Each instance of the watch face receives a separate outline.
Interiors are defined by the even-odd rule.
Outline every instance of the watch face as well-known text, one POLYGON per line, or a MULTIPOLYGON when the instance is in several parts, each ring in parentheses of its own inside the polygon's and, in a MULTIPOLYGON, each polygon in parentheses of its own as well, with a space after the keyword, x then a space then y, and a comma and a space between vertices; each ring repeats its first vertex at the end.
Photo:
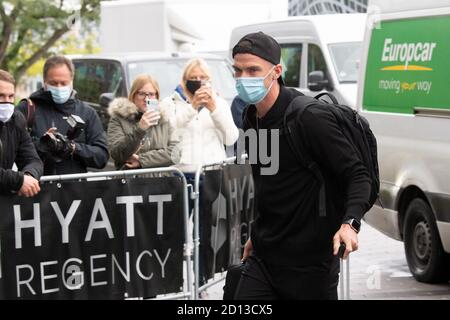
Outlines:
POLYGON ((360 230, 360 226, 361 226, 360 222, 355 219, 352 219, 351 222, 351 226, 358 231, 360 230))
POLYGON ((357 232, 359 232, 360 228, 361 225, 359 221, 355 219, 349 219, 344 222, 344 223, 348 224, 357 232))

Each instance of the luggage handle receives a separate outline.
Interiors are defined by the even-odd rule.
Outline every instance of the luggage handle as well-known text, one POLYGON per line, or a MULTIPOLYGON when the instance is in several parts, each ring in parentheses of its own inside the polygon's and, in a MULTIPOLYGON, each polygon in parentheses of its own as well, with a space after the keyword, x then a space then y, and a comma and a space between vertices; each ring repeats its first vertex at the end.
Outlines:
POLYGON ((339 283, 340 293, 339 298, 342 300, 350 300, 350 262, 349 264, 350 256, 348 256, 345 263, 343 257, 346 247, 345 243, 341 243, 338 252, 338 256, 340 260, 340 270, 339 283), (345 271, 345 276, 344 274, 345 271))

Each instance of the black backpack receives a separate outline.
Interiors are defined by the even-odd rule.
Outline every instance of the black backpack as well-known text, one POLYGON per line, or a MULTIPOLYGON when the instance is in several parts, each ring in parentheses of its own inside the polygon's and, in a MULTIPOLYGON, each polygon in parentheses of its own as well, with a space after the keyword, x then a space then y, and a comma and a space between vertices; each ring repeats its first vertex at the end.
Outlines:
POLYGON ((319 216, 326 216, 325 189, 324 178, 318 165, 309 155, 305 150, 306 139, 304 138, 303 127, 298 125, 301 121, 304 111, 309 107, 315 105, 322 105, 327 107, 334 115, 344 135, 354 147, 357 154, 366 167, 371 179, 371 189, 369 203, 371 208, 379 197, 380 184, 379 175, 379 170, 377 158, 377 142, 375 137, 370 128, 368 121, 356 111, 347 106, 339 104, 336 98, 330 93, 324 92, 313 98, 308 96, 299 96, 292 100, 287 109, 284 116, 283 129, 287 134, 288 143, 299 161, 304 166, 310 170, 321 184, 321 188, 319 192, 319 216), (319 99, 326 95, 331 99, 332 103, 319 99))

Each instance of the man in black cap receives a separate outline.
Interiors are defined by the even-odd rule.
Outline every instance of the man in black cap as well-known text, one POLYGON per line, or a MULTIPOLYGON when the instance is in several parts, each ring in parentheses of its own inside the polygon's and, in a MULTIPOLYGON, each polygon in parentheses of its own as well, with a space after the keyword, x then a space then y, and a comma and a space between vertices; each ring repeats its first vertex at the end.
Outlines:
POLYGON ((310 171, 299 162, 287 141, 287 134, 282 131, 285 111, 292 100, 302 94, 296 90, 286 88, 282 79, 281 50, 279 44, 271 37, 261 32, 245 35, 233 49, 234 67, 238 94, 249 105, 243 115, 244 130, 280 130, 279 145, 279 171, 272 175, 265 175, 261 169, 266 165, 258 158, 258 164, 252 164, 256 192, 257 218, 252 226, 251 237, 245 245, 243 257, 245 264, 234 298, 239 299, 337 299, 337 289, 339 268, 338 250, 341 242, 346 244, 345 257, 358 248, 357 233, 359 229, 357 224, 369 206, 370 179, 366 168, 356 155, 353 148, 343 135, 332 113, 324 108, 313 106, 303 112, 301 124, 306 146, 305 152, 318 164, 323 175, 326 193, 326 216, 320 216, 318 201, 321 184, 310 171))

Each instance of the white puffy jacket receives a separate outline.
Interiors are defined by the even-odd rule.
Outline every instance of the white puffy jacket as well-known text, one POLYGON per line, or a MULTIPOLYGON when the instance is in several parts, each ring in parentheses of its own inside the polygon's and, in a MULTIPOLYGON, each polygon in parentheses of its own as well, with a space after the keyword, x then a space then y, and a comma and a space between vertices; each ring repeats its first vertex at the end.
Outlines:
MULTIPOLYGON (((230 108, 224 99, 216 95, 216 110, 210 112, 207 108, 203 108, 198 112, 175 91, 172 95, 164 99, 160 105, 161 111, 166 113, 170 120, 179 143, 177 149, 179 156, 178 162, 183 171, 193 172, 199 164, 209 164, 219 162, 226 158, 225 148, 224 145, 231 146, 237 141, 239 134, 238 130, 233 120, 230 108)), ((176 164, 176 159, 173 159, 176 164)))

